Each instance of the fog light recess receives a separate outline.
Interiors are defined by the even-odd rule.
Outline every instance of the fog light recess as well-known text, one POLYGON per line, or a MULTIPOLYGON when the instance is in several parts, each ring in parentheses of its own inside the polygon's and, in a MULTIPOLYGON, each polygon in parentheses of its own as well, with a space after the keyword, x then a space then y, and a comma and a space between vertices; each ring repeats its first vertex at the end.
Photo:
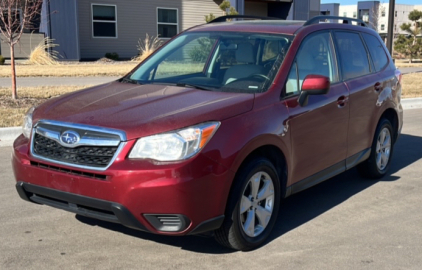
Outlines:
POLYGON ((179 232, 184 230, 189 226, 190 222, 190 221, 186 216, 179 214, 144 214, 144 216, 148 221, 156 230, 164 232, 179 232))

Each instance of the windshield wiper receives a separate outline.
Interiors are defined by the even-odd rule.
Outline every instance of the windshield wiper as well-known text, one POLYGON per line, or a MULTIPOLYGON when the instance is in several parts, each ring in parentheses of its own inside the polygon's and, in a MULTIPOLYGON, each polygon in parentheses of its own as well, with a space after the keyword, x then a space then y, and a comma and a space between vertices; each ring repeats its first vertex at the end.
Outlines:
POLYGON ((143 84, 139 82, 139 81, 131 79, 127 77, 125 77, 121 79, 120 82, 124 83, 128 83, 141 85, 143 84))
POLYGON ((202 86, 188 83, 177 83, 176 86, 182 87, 186 87, 198 89, 202 90, 211 91, 215 90, 215 88, 202 86))

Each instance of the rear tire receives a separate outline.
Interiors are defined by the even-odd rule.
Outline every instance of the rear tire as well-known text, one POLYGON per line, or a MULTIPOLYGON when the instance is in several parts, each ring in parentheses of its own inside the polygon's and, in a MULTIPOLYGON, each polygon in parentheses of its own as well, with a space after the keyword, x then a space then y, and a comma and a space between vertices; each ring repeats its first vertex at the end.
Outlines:
POLYGON ((281 191, 280 186, 280 180, 277 174, 277 171, 271 162, 264 158, 255 158, 243 165, 236 176, 226 208, 226 217, 221 227, 215 231, 215 237, 216 241, 225 246, 233 249, 245 251, 259 247, 269 236, 274 226, 280 206, 281 191))
POLYGON ((390 166, 393 153, 394 146, 394 142, 395 134, 391 123, 388 119, 382 118, 377 127, 371 148, 371 153, 369 158, 365 161, 358 165, 357 169, 359 173, 362 177, 374 179, 378 179, 383 177, 387 172, 390 166))

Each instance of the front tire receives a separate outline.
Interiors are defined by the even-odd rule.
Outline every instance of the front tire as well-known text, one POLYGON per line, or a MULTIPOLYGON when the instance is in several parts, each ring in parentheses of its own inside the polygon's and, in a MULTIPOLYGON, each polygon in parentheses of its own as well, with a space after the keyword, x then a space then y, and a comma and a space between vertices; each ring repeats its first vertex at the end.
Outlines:
POLYGON ((382 178, 387 172, 390 166, 394 147, 394 138, 395 134, 391 123, 388 119, 382 118, 377 127, 373 142, 371 148, 371 153, 369 158, 365 161, 358 165, 357 169, 361 176, 366 178, 377 179, 382 178))
POLYGON ((264 158, 255 158, 242 166, 235 179, 234 185, 229 198, 226 210, 226 218, 221 227, 215 231, 215 239, 221 244, 230 248, 244 251, 253 249, 261 245, 267 239, 273 228, 276 220, 280 205, 281 194, 280 181, 276 170, 271 162, 264 158))

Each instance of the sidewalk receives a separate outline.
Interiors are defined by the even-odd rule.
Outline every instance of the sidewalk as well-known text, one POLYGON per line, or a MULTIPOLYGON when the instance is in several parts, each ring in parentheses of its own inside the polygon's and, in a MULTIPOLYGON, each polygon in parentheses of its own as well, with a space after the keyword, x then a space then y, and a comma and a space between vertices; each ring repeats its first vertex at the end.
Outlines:
POLYGON ((403 68, 398 68, 402 73, 403 74, 415 73, 422 72, 422 67, 401 67, 403 68))

